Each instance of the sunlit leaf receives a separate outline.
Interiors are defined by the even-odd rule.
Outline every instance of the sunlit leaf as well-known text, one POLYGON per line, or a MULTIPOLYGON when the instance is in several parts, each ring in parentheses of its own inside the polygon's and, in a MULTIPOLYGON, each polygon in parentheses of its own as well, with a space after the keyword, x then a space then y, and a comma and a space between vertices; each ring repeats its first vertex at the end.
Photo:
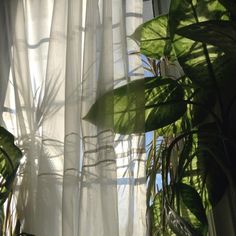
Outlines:
POLYGON ((162 203, 163 192, 161 191, 159 192, 155 195, 155 196, 152 207, 153 215, 153 230, 154 232, 159 230, 159 231, 161 230, 161 226, 163 210, 163 201, 162 203))
POLYGON ((227 19, 227 12, 223 6, 216 0, 208 1, 209 2, 203 1, 175 0, 173 0, 170 7, 169 20, 170 37, 171 37, 177 58, 185 73, 193 82, 198 84, 201 86, 211 86, 215 84, 215 80, 221 80, 225 72, 221 72, 223 71, 226 64, 230 62, 230 59, 226 57, 222 51, 211 45, 205 45, 199 42, 194 41, 190 39, 176 34, 177 31, 181 28, 196 23, 209 20, 214 20, 227 19))
POLYGON ((152 82, 146 87, 145 92, 145 130, 148 131, 158 129, 176 121, 185 113, 186 109, 186 103, 183 102, 184 94, 182 87, 178 83, 174 81, 169 79, 159 80, 152 82))
POLYGON ((126 85, 113 90, 113 91, 106 93, 95 102, 84 119, 87 120, 96 125, 103 128, 114 128, 114 132, 123 134, 132 133, 145 132, 157 129, 165 126, 170 123, 174 122, 180 118, 186 111, 186 105, 183 101, 184 93, 182 87, 177 82, 170 79, 150 78, 145 78, 145 79, 132 82, 126 85), (107 105, 113 100, 113 104, 107 105), (145 123, 145 128, 141 125, 145 123))
POLYGON ((144 23, 142 26, 142 28, 140 40, 140 45, 141 53, 148 57, 160 59, 163 56, 173 56, 172 48, 171 46, 171 42, 168 33, 168 25, 167 27, 168 20, 168 16, 166 15, 162 15, 149 21, 144 23))
POLYGON ((222 50, 226 52, 232 56, 236 57, 236 26, 229 21, 226 21, 213 20, 209 21, 201 22, 189 25, 190 26, 183 27, 178 30, 177 29, 177 34, 193 40, 205 43, 211 44, 222 49, 222 50))

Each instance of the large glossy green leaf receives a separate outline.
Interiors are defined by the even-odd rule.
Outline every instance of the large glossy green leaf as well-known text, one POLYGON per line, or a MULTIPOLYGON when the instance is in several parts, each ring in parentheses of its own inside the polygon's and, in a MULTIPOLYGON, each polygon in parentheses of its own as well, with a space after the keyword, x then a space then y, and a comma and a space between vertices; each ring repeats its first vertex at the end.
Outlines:
POLYGON ((236 25, 232 24, 232 22, 228 21, 210 20, 212 21, 208 21, 192 24, 188 26, 180 28, 177 32, 180 35, 193 40, 205 43, 211 44, 220 48, 224 51, 228 53, 232 56, 236 57, 236 25))
POLYGON ((178 186, 179 191, 182 199, 184 203, 187 207, 197 218, 203 225, 207 225, 207 220, 204 208, 202 202, 201 198, 196 190, 191 186, 183 183, 179 183, 178 186))
POLYGON ((20 150, 14 143, 14 137, 12 134, 2 127, 0 127, 0 180, 0 205, 2 205, 7 198, 9 193, 11 190, 12 184, 14 180, 19 163, 22 154, 20 150))
POLYGON ((164 79, 162 80, 158 80, 152 82, 150 81, 148 85, 145 89, 145 126, 147 131, 158 129, 176 121, 185 113, 186 109, 186 103, 182 101, 184 97, 184 93, 182 88, 177 82, 170 79, 164 79))
POLYGON ((184 93, 182 87, 175 81, 170 79, 152 78, 146 78, 144 79, 132 82, 124 86, 118 88, 101 96, 93 105, 84 119, 89 121, 99 127, 106 128, 112 128, 117 133, 125 134, 132 133, 136 133, 158 129, 178 120, 186 111, 186 103, 183 102, 184 93), (141 124, 145 123, 145 127, 141 124), (109 103, 113 101, 112 105, 109 103))
POLYGON ((176 34, 179 29, 186 26, 196 23, 209 20, 214 20, 227 19, 227 12, 223 6, 216 0, 207 1, 181 0, 172 0, 171 3, 169 17, 169 22, 170 36, 172 40, 175 51, 177 57, 179 62, 184 70, 185 74, 195 83, 201 86, 210 86, 214 85, 214 81, 218 79, 222 79, 223 74, 222 69, 224 69, 225 64, 229 63, 230 59, 224 56, 224 53, 215 47, 211 45, 205 45, 199 42, 194 41, 182 36, 176 34))
MULTIPOLYGON (((168 25, 167 27, 168 20, 168 16, 166 15, 162 15, 149 21, 143 24, 140 36, 140 47, 141 53, 148 57, 159 59, 163 56, 173 56, 173 52, 171 50, 171 42, 168 33, 168 25)), ((139 27, 136 31, 136 35, 140 32, 140 28, 139 27)))

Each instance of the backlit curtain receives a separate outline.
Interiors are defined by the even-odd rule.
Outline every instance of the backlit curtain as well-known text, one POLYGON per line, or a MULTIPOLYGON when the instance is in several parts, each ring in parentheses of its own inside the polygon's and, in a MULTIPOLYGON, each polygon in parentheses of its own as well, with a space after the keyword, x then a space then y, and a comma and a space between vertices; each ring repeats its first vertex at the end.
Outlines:
MULTIPOLYGON (((24 153, 15 188, 16 208, 22 231, 39 236, 146 236, 145 206, 146 202, 145 155, 143 131, 144 131, 144 119, 142 113, 144 96, 129 95, 130 90, 128 85, 126 90, 127 102, 125 110, 132 108, 125 117, 130 123, 134 122, 139 128, 139 134, 114 132, 114 115, 107 115, 114 107, 116 97, 112 96, 105 104, 101 103, 95 118, 99 121, 96 125, 84 119, 94 103, 107 92, 143 77, 143 73, 137 46, 129 37, 142 22, 142 0, 10 0, 1 2, 1 10, 4 14, 4 23, 0 24, 1 29, 4 33, 4 40, 1 35, 1 73, 1 104, 5 104, 1 111, 3 124, 16 136, 17 143, 24 153)), ((141 86, 139 92, 143 95, 141 86)))

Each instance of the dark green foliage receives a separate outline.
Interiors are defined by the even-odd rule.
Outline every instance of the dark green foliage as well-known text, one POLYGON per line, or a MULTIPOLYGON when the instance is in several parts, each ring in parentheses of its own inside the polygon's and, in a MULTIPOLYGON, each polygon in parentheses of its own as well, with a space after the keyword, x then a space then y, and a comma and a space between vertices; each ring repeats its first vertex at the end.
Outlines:
POLYGON ((198 156, 198 166, 202 176, 205 180, 208 191, 209 196, 209 200, 214 207, 222 197, 227 187, 228 183, 227 178, 221 166, 226 164, 224 149, 222 141, 219 132, 215 123, 206 123, 199 128, 198 137, 198 149, 199 153, 198 156))
POLYGON ((12 184, 14 180, 19 163, 22 154, 18 147, 14 145, 14 136, 5 129, 2 127, 0 127, 0 174, 1 178, 0 193, 0 202, 1 206, 4 203, 8 196, 11 190, 12 184))
POLYGON ((14 143, 14 137, 12 134, 2 127, 0 127, 0 210, 0 217, 1 233, 3 229, 2 229, 5 215, 4 217, 3 205, 4 203, 8 198, 12 191, 12 187, 16 174, 20 161, 22 154, 20 150, 14 143))

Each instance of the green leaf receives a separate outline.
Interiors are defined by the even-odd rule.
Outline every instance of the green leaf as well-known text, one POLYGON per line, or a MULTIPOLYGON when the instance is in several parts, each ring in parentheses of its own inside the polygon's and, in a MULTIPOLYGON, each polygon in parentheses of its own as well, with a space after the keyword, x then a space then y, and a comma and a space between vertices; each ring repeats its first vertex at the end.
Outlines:
MULTIPOLYGON (((168 33, 168 27, 167 25, 168 19, 167 15, 162 15, 158 17, 151 20, 147 22, 142 25, 142 28, 140 40, 140 45, 141 53, 148 57, 159 59, 163 56, 173 56, 173 54, 171 46, 171 42, 168 33)), ((136 35, 140 32, 140 28, 139 27, 136 31, 136 35)))
POLYGON ((186 103, 183 102, 184 94, 182 87, 175 81, 168 79, 164 79, 162 80, 158 80, 150 82, 149 86, 146 86, 145 91, 145 131, 149 131, 161 128, 165 126, 178 120, 186 111, 186 103))
POLYGON ((202 202, 202 201, 198 193, 194 188, 189 185, 183 183, 179 183, 177 186, 179 189, 180 194, 183 201, 186 206, 197 218, 203 225, 207 225, 207 220, 204 208, 202 202))
POLYGON ((0 204, 3 204, 6 199, 7 199, 8 195, 11 190, 12 184, 14 180, 16 174, 20 159, 22 156, 22 154, 20 150, 14 143, 14 137, 12 134, 2 127, 0 127, 0 175, 1 179, 0 192, 0 204))
POLYGON ((224 74, 221 70, 224 70, 225 65, 230 62, 229 58, 225 56, 223 52, 217 48, 211 45, 205 45, 199 42, 194 41, 185 37, 177 35, 178 30, 183 27, 204 21, 211 20, 216 20, 227 19, 227 12, 223 6, 216 0, 206 1, 178 0, 172 0, 171 3, 169 15, 169 23, 170 35, 177 58, 185 73, 192 81, 200 86, 210 86, 214 85, 214 81, 218 80, 223 78, 224 74))
POLYGON ((205 43, 211 44, 222 49, 224 51, 228 53, 232 56, 236 57, 236 26, 229 21, 210 20, 212 21, 208 21, 192 24, 188 26, 184 27, 183 27, 177 30, 177 34, 193 40, 205 43))
POLYGON ((152 207, 153 215, 153 231, 158 231, 158 229, 160 230, 162 222, 162 217, 163 211, 162 206, 163 208, 163 192, 161 191, 159 192, 158 192, 155 196, 152 207))
POLYGON ((99 98, 97 100, 92 106, 88 113, 84 118, 86 120, 102 128, 111 128, 117 133, 123 134, 145 132, 157 129, 165 126, 179 119, 186 111, 186 105, 183 101, 184 93, 182 87, 175 81, 170 79, 152 78, 145 78, 145 79, 134 81, 105 94, 99 98), (145 121, 145 128, 143 125, 145 121))

